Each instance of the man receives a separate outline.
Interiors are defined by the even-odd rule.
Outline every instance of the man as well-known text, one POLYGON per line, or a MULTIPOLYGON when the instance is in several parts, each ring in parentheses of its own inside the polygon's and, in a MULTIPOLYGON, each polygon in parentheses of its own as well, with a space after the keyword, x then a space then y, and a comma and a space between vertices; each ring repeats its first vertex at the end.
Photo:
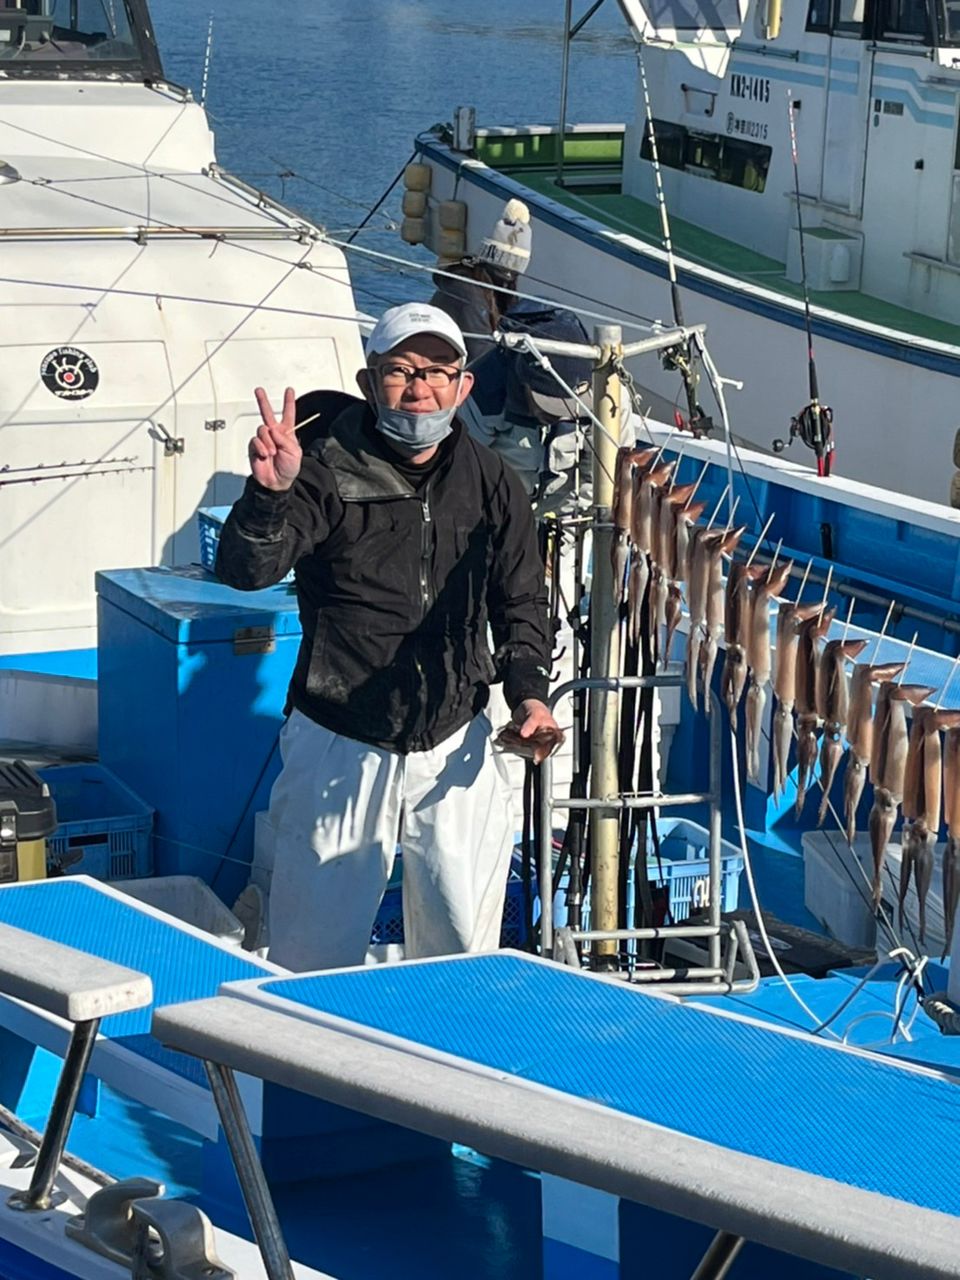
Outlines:
POLYGON ((263 421, 250 445, 251 477, 222 531, 216 568, 223 581, 244 590, 276 583, 295 565, 303 638, 289 693, 290 716, 281 734, 283 769, 270 798, 276 849, 270 901, 271 959, 296 970, 362 963, 378 906, 391 873, 398 837, 403 849, 405 954, 419 956, 497 947, 514 830, 510 789, 484 713, 490 682, 502 677, 516 735, 541 759, 562 736, 545 703, 550 649, 541 566, 528 502, 513 472, 464 430, 455 417, 473 382, 463 368, 466 349, 459 327, 440 309, 412 303, 386 311, 367 342, 368 367, 357 375, 364 399, 345 410, 303 456, 296 432, 294 391, 288 388, 278 421, 262 387, 256 393, 263 421), (487 648, 488 621, 494 637, 495 659, 487 648))

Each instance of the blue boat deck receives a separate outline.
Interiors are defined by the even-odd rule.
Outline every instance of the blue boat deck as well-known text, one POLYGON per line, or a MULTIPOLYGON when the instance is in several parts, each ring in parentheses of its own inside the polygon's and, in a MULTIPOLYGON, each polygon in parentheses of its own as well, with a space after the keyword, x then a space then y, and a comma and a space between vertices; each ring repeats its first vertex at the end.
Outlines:
POLYGON ((943 1139, 945 1128, 960 1121, 960 1090, 936 1073, 918 1070, 776 1027, 655 996, 517 954, 500 954, 268 980, 229 991, 356 1034, 483 1073, 505 1074, 580 1101, 597 1103, 631 1117, 743 1154, 951 1215, 960 1212, 960 1195, 943 1139), (893 1115, 911 1115, 908 1149, 897 1158, 889 1120, 893 1115), (698 1081, 696 1107, 684 1082, 698 1081))
MULTIPOLYGON (((184 1093, 184 1111, 176 1116, 191 1124, 196 1118, 196 1090, 207 1091, 206 1077, 200 1062, 162 1047, 150 1034, 152 1012, 158 1006, 215 994, 222 983, 273 975, 283 971, 198 931, 86 876, 0 886, 0 921, 150 975, 154 985, 154 1004, 104 1019, 91 1065, 92 1074, 151 1106, 162 1105, 178 1111, 173 1100, 181 1083, 194 1098, 191 1104, 184 1093)), ((0 1026, 20 1035, 31 1033, 40 1046, 62 1054, 67 1030, 42 1014, 0 999, 0 1026)), ((211 1103, 199 1125, 206 1130, 216 1123, 211 1103)))

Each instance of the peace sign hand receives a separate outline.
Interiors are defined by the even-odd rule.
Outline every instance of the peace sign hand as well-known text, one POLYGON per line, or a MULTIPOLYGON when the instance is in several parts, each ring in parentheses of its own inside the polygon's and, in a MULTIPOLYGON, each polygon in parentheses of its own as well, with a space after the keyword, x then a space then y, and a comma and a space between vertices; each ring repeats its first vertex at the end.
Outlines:
POLYGON ((277 421, 266 392, 261 386, 254 391, 263 421, 249 445, 251 472, 255 480, 263 487, 278 492, 286 491, 292 486, 300 470, 302 459, 302 450, 296 435, 295 406, 295 391, 289 387, 285 389, 281 419, 277 421))

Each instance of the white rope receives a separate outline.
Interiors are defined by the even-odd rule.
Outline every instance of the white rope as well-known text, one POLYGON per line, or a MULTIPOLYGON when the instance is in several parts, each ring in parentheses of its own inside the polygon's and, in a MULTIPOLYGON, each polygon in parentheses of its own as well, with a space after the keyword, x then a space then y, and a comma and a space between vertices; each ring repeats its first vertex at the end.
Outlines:
POLYGON ((780 964, 768 935, 764 922, 754 879, 744 822, 736 735, 731 726, 731 746, 734 794, 741 850, 751 900, 756 919, 757 928, 772 966, 783 982, 790 995, 813 1023, 813 1028, 828 1030, 831 1036, 839 1041, 840 1037, 828 1029, 831 1018, 824 1022, 807 1004, 796 990, 780 964))
MULTIPOLYGON (((403 273, 409 270, 427 274, 434 278, 453 279, 460 285, 465 284, 526 301, 530 301, 555 309, 558 305, 557 300, 485 282, 469 280, 462 275, 408 259, 337 239, 325 231, 321 231, 319 240, 347 252, 352 252, 391 264, 403 273)), ((606 324, 617 324, 653 335, 665 332, 676 327, 657 321, 646 322, 614 318, 607 314, 592 311, 573 305, 563 304, 565 309, 583 317, 600 321, 606 324)))

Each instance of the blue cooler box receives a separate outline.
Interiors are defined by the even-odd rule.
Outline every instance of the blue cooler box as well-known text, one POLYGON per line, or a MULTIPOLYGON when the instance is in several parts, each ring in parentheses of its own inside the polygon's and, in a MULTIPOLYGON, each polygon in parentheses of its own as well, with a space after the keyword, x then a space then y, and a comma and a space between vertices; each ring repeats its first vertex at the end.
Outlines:
POLYGON ((270 788, 280 768, 277 744, 287 689, 301 637, 295 592, 287 585, 245 594, 222 585, 200 567, 98 572, 99 760, 155 811, 154 864, 157 875, 184 874, 200 876, 229 904, 247 882, 252 855, 254 812, 267 807, 270 788))

